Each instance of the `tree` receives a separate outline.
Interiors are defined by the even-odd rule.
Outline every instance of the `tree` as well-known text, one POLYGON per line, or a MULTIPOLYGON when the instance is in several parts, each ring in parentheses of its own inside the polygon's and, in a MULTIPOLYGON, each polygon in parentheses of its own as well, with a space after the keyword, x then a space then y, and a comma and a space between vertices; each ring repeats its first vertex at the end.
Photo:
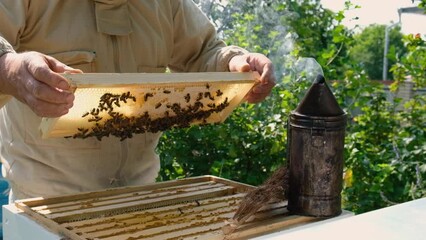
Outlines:
MULTIPOLYGON (((350 55, 354 62, 362 69, 364 69, 370 79, 374 80, 378 80, 382 79, 383 67, 385 32, 386 26, 373 24, 367 27, 354 36, 354 44, 350 50, 350 55)), ((403 43, 403 35, 400 31, 400 27, 393 27, 389 33, 389 50, 387 58, 388 58, 388 66, 391 66, 396 63, 398 57, 402 56, 407 51, 403 43)), ((392 73, 389 73, 389 78, 393 79, 392 73)))
MULTIPOLYGON (((419 7, 424 9, 425 14, 426 12, 426 0, 420 0, 419 7)), ((413 3, 415 0, 412 0, 413 3)))

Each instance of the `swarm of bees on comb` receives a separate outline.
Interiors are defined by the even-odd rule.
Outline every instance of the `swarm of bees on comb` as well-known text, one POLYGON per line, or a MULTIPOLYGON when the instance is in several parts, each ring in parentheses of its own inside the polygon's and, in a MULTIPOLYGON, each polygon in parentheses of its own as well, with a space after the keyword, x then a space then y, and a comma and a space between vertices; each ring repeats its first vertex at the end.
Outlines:
MULTIPOLYGON (((219 103, 215 102, 215 98, 223 96, 223 92, 219 89, 215 91, 210 91, 210 86, 207 82, 205 86, 206 91, 202 91, 193 96, 189 93, 183 96, 184 101, 172 103, 158 101, 154 106, 155 109, 162 107, 166 109, 161 117, 151 117, 148 111, 136 116, 127 116, 114 109, 130 102, 136 102, 137 98, 129 91, 120 94, 106 93, 100 97, 98 106, 84 113, 81 117, 86 118, 88 122, 95 124, 89 128, 79 127, 77 133, 68 137, 84 139, 90 137, 94 137, 100 140, 104 137, 114 136, 124 140, 131 137, 135 134, 139 134, 149 132, 153 133, 173 128, 183 128, 188 127, 195 121, 201 122, 200 125, 207 124, 206 120, 211 114, 220 112, 224 109, 229 106, 228 98, 221 99, 219 103), (108 113, 106 115, 100 113, 108 113)), ((154 97, 155 93, 148 92, 143 95, 143 100, 146 104, 154 97)), ((171 94, 171 90, 163 89, 162 94, 171 94)))

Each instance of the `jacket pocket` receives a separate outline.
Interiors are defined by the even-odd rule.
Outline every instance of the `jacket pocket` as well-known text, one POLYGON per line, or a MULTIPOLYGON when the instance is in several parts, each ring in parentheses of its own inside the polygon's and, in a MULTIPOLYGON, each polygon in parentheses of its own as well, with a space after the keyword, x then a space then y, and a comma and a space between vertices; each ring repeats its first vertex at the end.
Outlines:
POLYGON ((59 61, 73 68, 82 70, 83 72, 88 73, 96 72, 96 68, 95 63, 96 55, 94 52, 86 51, 70 51, 66 52, 62 52, 50 54, 51 57, 53 57, 59 61))

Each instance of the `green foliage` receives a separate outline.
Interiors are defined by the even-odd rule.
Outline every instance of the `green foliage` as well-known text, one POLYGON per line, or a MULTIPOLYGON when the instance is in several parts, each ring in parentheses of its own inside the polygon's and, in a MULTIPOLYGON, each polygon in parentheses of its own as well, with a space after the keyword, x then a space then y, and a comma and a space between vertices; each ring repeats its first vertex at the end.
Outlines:
POLYGON ((421 0, 418 6, 421 8, 423 8, 426 14, 426 0, 421 0))
MULTIPOLYGON (((319 1, 297 0, 278 1, 274 0, 254 1, 230 0, 228 6, 222 0, 200 2, 201 7, 207 11, 228 43, 247 47, 249 50, 264 53, 274 62, 278 83, 270 97, 260 104, 242 104, 223 124, 170 130, 162 136, 158 148, 162 164, 159 180, 166 180, 207 174, 211 174, 255 185, 261 184, 273 171, 286 162, 287 148, 287 120, 291 111, 295 109, 318 70, 318 66, 311 59, 302 57, 313 57, 322 65, 326 78, 339 79, 330 82, 338 102, 349 115, 345 145, 344 208, 359 213, 426 196, 426 146, 425 122, 426 110, 425 95, 419 95, 404 103, 395 97, 397 89, 407 76, 411 76, 416 88, 425 88, 426 59, 425 42, 418 36, 407 36, 405 40, 408 51, 406 55, 397 58, 392 70, 396 80, 390 98, 378 82, 371 81, 364 66, 350 56, 355 42, 352 32, 341 24, 345 16, 345 10, 335 13, 321 8, 319 1)), ((358 8, 347 1, 345 9, 358 8)))
MULTIPOLYGON (((423 180, 426 176, 426 125, 425 121, 426 111, 426 95, 418 95, 408 101, 400 108, 401 99, 395 98, 389 102, 381 88, 376 86, 373 92, 368 93, 368 104, 362 104, 362 113, 353 118, 353 122, 348 130, 349 133, 346 140, 346 172, 348 176, 345 179, 346 185, 344 191, 345 206, 355 212, 363 212, 426 196, 426 185, 423 180)), ((414 83, 414 89, 426 87, 425 81, 426 61, 425 42, 420 37, 407 36, 405 40, 409 51, 392 69, 397 79, 392 88, 394 96, 399 86, 407 76, 412 76, 414 83)))
POLYGON ((405 80, 407 76, 410 76, 412 81, 419 87, 423 87, 426 86, 426 45, 425 41, 421 38, 420 34, 414 35, 409 35, 404 37, 404 38, 408 52, 405 56, 402 57, 400 61, 391 68, 391 71, 396 75, 395 79, 397 84, 405 80))
POLYGON ((352 177, 346 180, 347 185, 344 192, 346 207, 356 212, 363 212, 375 209, 421 197, 425 195, 426 189, 422 181, 426 176, 426 172, 419 170, 426 167, 424 160, 426 156, 424 119, 422 127, 417 119, 411 117, 414 115, 425 116, 425 110, 418 107, 425 104, 424 98, 412 100, 412 112, 409 114, 405 112, 396 112, 391 104, 382 94, 376 94, 370 103, 370 107, 363 107, 363 113, 355 118, 350 133, 347 138, 346 155, 346 161, 347 171, 351 172, 352 177))
POLYGON ((232 114, 223 124, 200 127, 193 127, 186 129, 177 129, 166 133, 160 144, 163 165, 170 169, 167 173, 163 170, 161 175, 164 180, 176 177, 173 171, 176 166, 184 172, 185 177, 210 174, 244 182, 252 184, 257 184, 265 180, 269 172, 273 171, 282 164, 285 158, 285 146, 281 145, 285 136, 285 123, 282 118, 283 114, 279 112, 279 107, 270 108, 265 104, 275 104, 270 101, 262 103, 263 107, 245 104, 232 114), (270 116, 265 122, 264 116, 270 116))
MULTIPOLYGON (((367 26, 361 33, 354 35, 354 44, 350 50, 352 60, 365 70, 369 78, 375 80, 382 80, 383 64, 384 48, 385 34, 386 25, 374 25, 367 26)), ((394 27, 389 30, 389 50, 387 58, 388 58, 388 66, 391 66, 396 63, 398 55, 400 57, 406 53, 406 49, 402 41, 403 37, 399 27, 394 27)), ((393 79, 392 73, 390 74, 389 79, 393 79)))

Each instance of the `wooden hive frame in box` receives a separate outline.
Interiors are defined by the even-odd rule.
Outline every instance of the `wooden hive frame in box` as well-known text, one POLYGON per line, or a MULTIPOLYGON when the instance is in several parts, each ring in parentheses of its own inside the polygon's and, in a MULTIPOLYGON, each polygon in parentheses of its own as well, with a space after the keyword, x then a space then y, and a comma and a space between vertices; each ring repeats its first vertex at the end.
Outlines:
POLYGON ((88 240, 92 239, 115 240, 156 239, 160 240, 173 239, 231 239, 244 239, 318 220, 318 218, 297 216, 289 214, 286 208, 286 202, 279 202, 267 205, 251 219, 232 233, 225 236, 222 229, 228 219, 232 218, 243 196, 255 187, 212 176, 202 176, 193 178, 157 183, 143 186, 129 187, 59 197, 45 198, 39 198, 17 201, 15 205, 36 220, 47 226, 49 230, 75 240, 88 240))
MULTIPOLYGON (((69 74, 64 75, 75 89, 75 98, 74 105, 67 114, 59 118, 44 118, 40 126, 41 133, 44 138, 53 137, 81 137, 96 136, 100 140, 102 136, 107 136, 109 132, 102 134, 100 130, 126 128, 132 133, 138 133, 162 131, 172 127, 184 127, 195 124, 219 123, 224 121, 229 115, 241 102, 245 96, 256 83, 259 76, 256 72, 242 73, 219 72, 221 73, 115 73, 69 74)), ((120 133, 126 138, 126 133, 120 133)))

